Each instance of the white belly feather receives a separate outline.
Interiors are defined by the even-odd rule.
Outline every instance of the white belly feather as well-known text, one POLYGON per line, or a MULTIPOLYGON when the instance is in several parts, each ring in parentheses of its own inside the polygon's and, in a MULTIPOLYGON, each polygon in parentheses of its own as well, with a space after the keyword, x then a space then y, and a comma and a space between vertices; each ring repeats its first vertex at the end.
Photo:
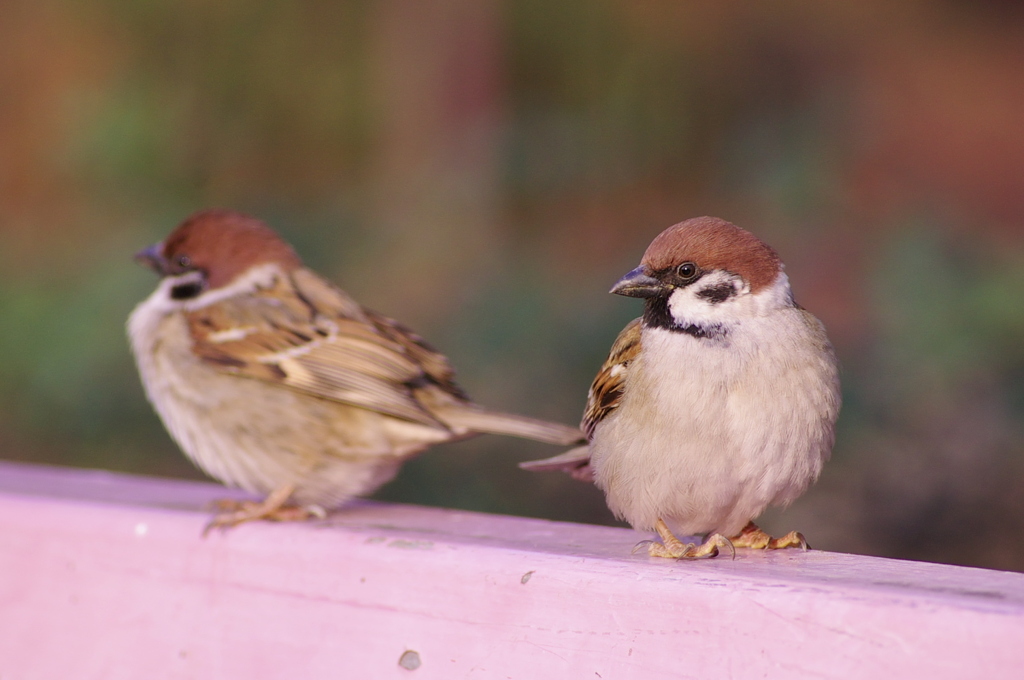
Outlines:
POLYGON ((643 328, 641 355, 630 366, 621 405, 597 427, 591 448, 596 483, 606 492, 610 509, 640 530, 651 530, 659 517, 680 534, 691 535, 716 531, 733 536, 770 504, 787 504, 801 494, 817 477, 830 452, 839 398, 835 363, 818 322, 798 308, 787 308, 747 319, 733 327, 724 341, 701 339, 660 328, 643 328))

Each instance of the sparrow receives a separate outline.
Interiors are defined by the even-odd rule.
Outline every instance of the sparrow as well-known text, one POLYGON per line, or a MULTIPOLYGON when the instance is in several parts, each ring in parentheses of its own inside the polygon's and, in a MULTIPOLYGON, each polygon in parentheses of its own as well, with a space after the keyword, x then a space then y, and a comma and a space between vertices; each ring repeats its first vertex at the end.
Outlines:
POLYGON ((433 445, 489 433, 516 436, 564 446, 583 440, 578 428, 487 410, 477 405, 454 383, 454 371, 445 357, 402 324, 361 306, 350 296, 304 266, 292 248, 260 220, 236 212, 210 209, 190 216, 164 240, 135 255, 162 277, 155 291, 133 310, 126 327, 145 393, 175 442, 192 462, 219 482, 265 496, 263 502, 226 503, 207 527, 226 527, 255 519, 304 519, 369 493, 394 477, 403 461, 433 445))
POLYGON ((821 321, 795 303, 783 265, 776 251, 749 232, 717 217, 697 217, 669 227, 652 241, 638 266, 619 280, 609 292, 644 299, 644 313, 622 330, 592 384, 581 426, 589 442, 554 458, 520 464, 531 470, 561 469, 602 488, 611 511, 640 531, 654 531, 661 540, 647 543, 650 556, 684 558, 715 557, 721 548, 807 548, 805 537, 794 531, 781 538, 772 538, 753 522, 769 505, 789 505, 816 480, 831 452, 841 399, 836 358, 821 321), (677 536, 707 536, 702 544, 683 543, 677 536))

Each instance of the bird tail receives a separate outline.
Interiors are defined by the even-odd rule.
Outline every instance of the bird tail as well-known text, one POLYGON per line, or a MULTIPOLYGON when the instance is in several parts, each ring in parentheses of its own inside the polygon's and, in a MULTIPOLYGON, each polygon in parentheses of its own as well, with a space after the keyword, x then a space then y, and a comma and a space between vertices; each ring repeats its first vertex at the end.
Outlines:
POLYGON ((475 432, 505 435, 534 440, 546 443, 565 446, 585 443, 586 437, 580 429, 557 423, 515 415, 489 411, 482 409, 454 409, 444 415, 444 422, 455 429, 467 429, 475 432))
POLYGON ((525 461, 518 464, 521 469, 533 471, 549 471, 556 470, 569 472, 590 463, 590 449, 588 445, 576 447, 556 456, 539 460, 525 461))
POLYGON ((594 474, 590 463, 591 453, 589 445, 584 445, 576 447, 556 456, 547 459, 519 462, 519 468, 530 471, 560 471, 568 473, 577 480, 588 482, 594 482, 594 474))

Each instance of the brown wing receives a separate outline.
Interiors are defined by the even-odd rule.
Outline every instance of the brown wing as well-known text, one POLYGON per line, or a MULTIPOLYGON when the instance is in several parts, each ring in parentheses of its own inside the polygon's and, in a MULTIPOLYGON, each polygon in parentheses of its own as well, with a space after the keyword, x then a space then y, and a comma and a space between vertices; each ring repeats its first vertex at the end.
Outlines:
POLYGON ((447 393, 467 401, 468 397, 454 381, 455 372, 444 355, 439 352, 413 331, 399 322, 369 310, 364 310, 367 317, 384 337, 401 346, 404 352, 419 365, 422 370, 424 380, 441 387, 447 393))
POLYGON ((638 318, 629 323, 620 333, 613 344, 608 357, 600 369, 589 390, 587 403, 581 425, 588 439, 592 439, 595 426, 618 406, 622 398, 626 373, 630 364, 636 357, 640 350, 641 337, 640 326, 641 319, 638 318))
POLYGON ((277 277, 273 285, 252 295, 230 298, 187 314, 196 354, 223 372, 278 383, 321 398, 330 399, 424 424, 441 425, 417 400, 414 392, 426 385, 435 385, 461 401, 465 395, 454 385, 452 370, 445 358, 408 330, 390 320, 363 309, 346 294, 308 271, 302 269, 277 277))

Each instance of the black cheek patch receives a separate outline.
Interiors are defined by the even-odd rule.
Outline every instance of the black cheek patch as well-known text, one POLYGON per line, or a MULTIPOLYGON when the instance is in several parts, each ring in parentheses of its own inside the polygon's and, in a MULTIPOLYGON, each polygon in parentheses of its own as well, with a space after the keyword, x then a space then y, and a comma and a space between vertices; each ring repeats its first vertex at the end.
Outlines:
POLYGON ((719 285, 710 287, 700 291, 696 295, 712 304, 720 304, 736 294, 735 288, 732 283, 724 283, 719 285))
POLYGON ((170 297, 175 300, 184 300, 194 298, 198 296, 202 293, 204 288, 201 282, 196 281, 192 282, 184 283, 172 287, 170 291, 170 297))

